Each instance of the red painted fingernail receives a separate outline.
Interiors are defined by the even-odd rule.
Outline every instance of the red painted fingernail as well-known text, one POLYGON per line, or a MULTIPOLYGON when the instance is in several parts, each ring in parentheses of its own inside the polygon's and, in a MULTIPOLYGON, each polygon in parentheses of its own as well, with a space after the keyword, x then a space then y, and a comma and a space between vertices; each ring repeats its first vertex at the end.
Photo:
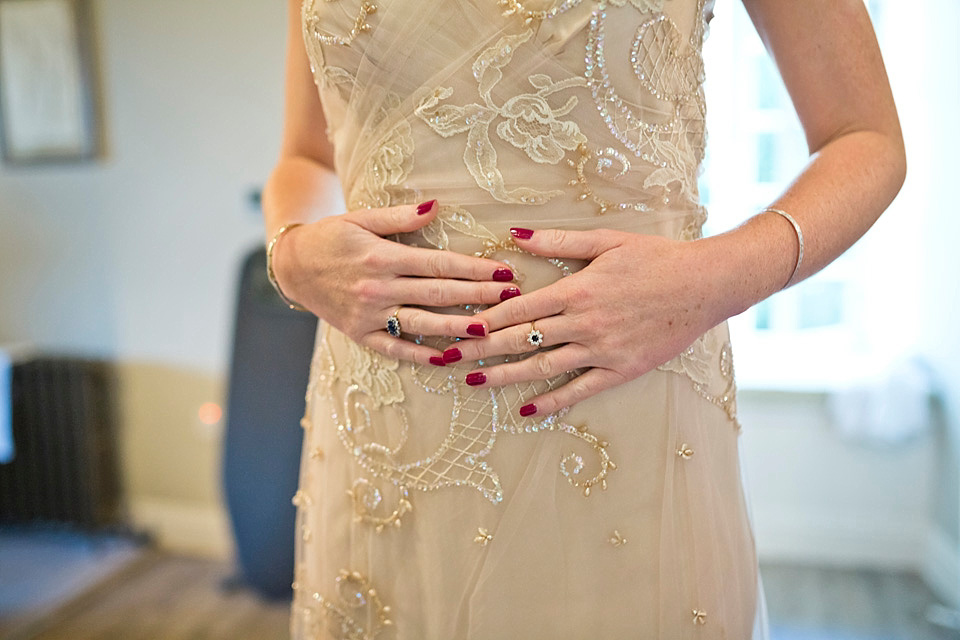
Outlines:
POLYGON ((510 287, 503 290, 500 295, 500 300, 504 301, 517 296, 521 295, 521 291, 515 287, 510 287))
POLYGON ((458 361, 462 359, 462 352, 457 348, 453 347, 448 349, 443 352, 442 357, 443 361, 447 364, 453 363, 458 361))
POLYGON ((478 323, 474 323, 467 326, 467 333, 472 336, 482 337, 486 335, 486 331, 483 325, 478 323))
POLYGON ((534 233, 534 231, 529 229, 523 228, 510 228, 510 233, 516 238, 525 240, 526 239, 530 239, 534 233))
POLYGON ((532 403, 525 405, 520 408, 519 412, 521 416, 526 417, 533 415, 537 412, 537 408, 535 404, 532 403))
POLYGON ((423 215, 429 212, 437 201, 435 199, 422 203, 418 205, 416 211, 418 215, 423 215))
POLYGON ((438 356, 431 356, 429 359, 430 364, 437 366, 445 366, 445 363, 442 357, 438 356))
POLYGON ((509 269, 501 268, 494 271, 493 276, 493 280, 499 282, 508 282, 513 280, 514 276, 513 272, 509 269))
POLYGON ((475 372, 467 375, 465 379, 466 383, 471 386, 477 386, 481 385, 486 382, 486 375, 481 372, 475 372))

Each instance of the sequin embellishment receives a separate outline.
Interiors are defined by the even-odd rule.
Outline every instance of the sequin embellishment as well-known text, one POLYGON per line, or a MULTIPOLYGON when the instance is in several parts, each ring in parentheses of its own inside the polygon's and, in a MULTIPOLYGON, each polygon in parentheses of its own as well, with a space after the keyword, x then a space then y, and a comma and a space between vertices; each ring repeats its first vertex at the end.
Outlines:
POLYGON ((483 527, 478 527, 478 533, 474 539, 474 542, 482 546, 486 546, 493 541, 493 534, 483 527))
POLYGON ((336 579, 336 599, 329 599, 316 592, 311 596, 319 606, 326 619, 328 632, 338 640, 374 640, 387 628, 394 624, 390 618, 391 608, 384 604, 376 590, 365 576, 356 571, 341 570, 336 579))
POLYGON ((357 16, 352 27, 345 36, 328 33, 320 28, 319 22, 314 15, 308 24, 313 36, 322 43, 327 45, 342 46, 348 46, 362 33, 369 31, 371 27, 367 20, 368 16, 377 11, 377 5, 370 2, 363 2, 359 8, 357 16))
POLYGON ((403 516, 414 509, 409 499, 409 493, 406 487, 402 485, 398 485, 391 487, 397 492, 396 507, 387 513, 383 507, 384 499, 383 492, 369 480, 365 478, 358 478, 346 492, 353 502, 356 521, 372 525, 377 533, 381 532, 387 527, 400 528, 403 516))
MULTIPOLYGON (((705 30, 702 20, 698 20, 691 36, 689 50, 680 54, 679 31, 667 16, 659 16, 643 24, 638 31, 632 54, 632 61, 643 86, 655 97, 669 103, 670 117, 654 119, 621 98, 610 77, 606 56, 606 28, 608 4, 623 5, 612 0, 598 0, 590 20, 585 59, 585 77, 598 112, 615 138, 637 157, 653 165, 655 170, 644 182, 644 188, 666 187, 677 181, 688 200, 695 201, 696 171, 703 157, 705 105, 702 87, 703 76, 700 50, 705 30)), ((703 0, 697 4, 699 13, 703 12, 703 0)))

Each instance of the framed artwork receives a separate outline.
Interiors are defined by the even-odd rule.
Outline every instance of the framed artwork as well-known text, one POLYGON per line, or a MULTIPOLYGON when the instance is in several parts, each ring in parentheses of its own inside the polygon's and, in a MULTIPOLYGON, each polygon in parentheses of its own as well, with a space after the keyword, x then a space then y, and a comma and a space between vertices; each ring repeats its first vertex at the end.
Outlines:
POLYGON ((100 139, 95 99, 91 36, 86 0, 0 0, 0 144, 4 161, 13 164, 72 161, 92 158, 98 154, 100 139))

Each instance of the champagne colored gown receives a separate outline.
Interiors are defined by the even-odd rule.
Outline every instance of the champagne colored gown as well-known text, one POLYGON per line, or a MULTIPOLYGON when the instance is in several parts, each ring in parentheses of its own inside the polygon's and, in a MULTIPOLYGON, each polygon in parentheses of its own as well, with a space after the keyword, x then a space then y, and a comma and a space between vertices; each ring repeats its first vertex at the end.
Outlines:
MULTIPOLYGON (((321 322, 309 386, 298 506, 296 575, 292 623, 293 637, 419 640, 743 639, 754 637, 759 571, 740 475, 733 363, 726 324, 711 329, 677 357, 647 374, 553 415, 521 418, 517 409, 534 396, 571 380, 576 370, 549 381, 478 390, 463 383, 474 362, 429 368, 382 357, 321 322)), ((514 267, 518 287, 526 293, 575 272, 583 263, 536 257, 515 248, 508 227, 585 229, 608 228, 693 241, 707 216, 697 197, 697 176, 705 146, 702 44, 711 8, 702 0, 345 0, 304 0, 303 35, 325 112, 348 210, 438 200, 441 212, 425 230, 396 237, 402 243, 502 259, 514 267)), ((403 335, 445 349, 453 340, 403 335)))

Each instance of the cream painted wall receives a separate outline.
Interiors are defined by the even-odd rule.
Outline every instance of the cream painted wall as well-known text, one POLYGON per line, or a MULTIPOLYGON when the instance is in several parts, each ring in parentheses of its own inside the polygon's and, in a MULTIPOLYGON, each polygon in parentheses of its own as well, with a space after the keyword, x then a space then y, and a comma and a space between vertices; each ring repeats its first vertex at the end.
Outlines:
POLYGON ((246 201, 248 192, 262 184, 275 159, 280 136, 286 3, 275 0, 253 0, 229 4, 207 0, 93 0, 108 150, 104 158, 89 164, 16 168, 0 164, 0 342, 29 341, 45 349, 114 358, 119 362, 123 472, 132 510, 149 522, 157 504, 182 504, 223 525, 219 481, 220 432, 200 425, 195 415, 201 402, 223 398, 237 274, 242 255, 262 241, 260 215, 246 201))

